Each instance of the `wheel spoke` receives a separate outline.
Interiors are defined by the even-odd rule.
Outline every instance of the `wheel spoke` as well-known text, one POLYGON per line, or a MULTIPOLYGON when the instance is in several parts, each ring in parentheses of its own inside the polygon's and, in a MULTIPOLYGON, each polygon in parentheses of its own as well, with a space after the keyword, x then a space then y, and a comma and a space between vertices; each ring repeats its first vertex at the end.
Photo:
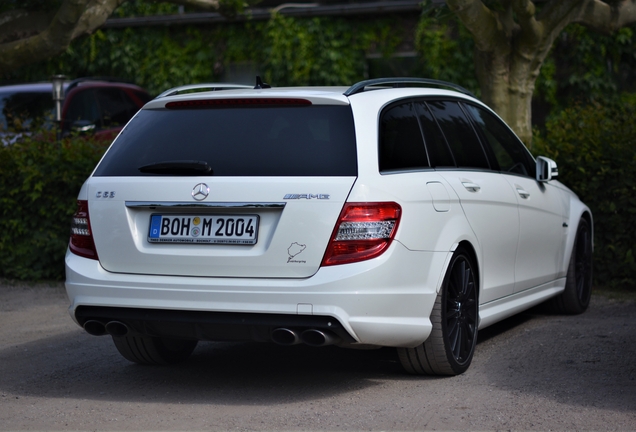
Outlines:
POLYGON ((473 273, 469 261, 462 257, 454 263, 447 288, 446 309, 446 328, 448 339, 448 346, 453 356, 457 361, 462 362, 466 360, 471 354, 474 344, 474 339, 476 327, 477 314, 476 299, 476 290, 473 273))

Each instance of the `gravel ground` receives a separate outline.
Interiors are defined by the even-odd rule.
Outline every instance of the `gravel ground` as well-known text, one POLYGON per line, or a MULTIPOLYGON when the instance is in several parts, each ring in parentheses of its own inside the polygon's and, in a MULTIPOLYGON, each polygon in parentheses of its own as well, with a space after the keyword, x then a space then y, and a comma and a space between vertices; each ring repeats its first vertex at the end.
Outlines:
POLYGON ((5 430, 335 430, 482 430, 486 429, 559 430, 636 430, 636 302, 633 297, 617 301, 595 293, 589 311, 579 316, 550 315, 537 308, 481 331, 472 366, 464 375, 450 378, 412 377, 402 372, 393 349, 361 351, 336 348, 286 347, 253 343, 200 343, 190 360, 176 367, 145 367, 129 363, 117 353, 109 337, 91 337, 72 322, 67 311, 67 301, 62 284, 16 285, 0 281, 0 429, 5 430))

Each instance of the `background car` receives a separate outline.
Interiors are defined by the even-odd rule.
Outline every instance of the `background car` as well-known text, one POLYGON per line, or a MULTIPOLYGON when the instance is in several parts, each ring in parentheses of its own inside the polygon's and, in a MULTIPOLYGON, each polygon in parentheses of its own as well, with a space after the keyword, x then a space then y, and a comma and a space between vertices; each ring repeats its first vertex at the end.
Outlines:
POLYGON ((149 102, 126 126, 80 191, 65 264, 71 317, 91 335, 110 334, 119 352, 130 361, 146 364, 169 364, 187 359, 199 340, 251 340, 289 345, 368 347, 397 347, 402 366, 413 374, 455 375, 467 371, 473 356, 478 330, 549 299, 560 313, 582 313, 588 306, 591 292, 592 214, 573 192, 556 180, 557 163, 541 156, 535 160, 507 125, 491 110, 458 85, 425 79, 390 78, 360 82, 350 87, 270 88, 258 80, 255 88, 181 94, 177 91, 149 102))
MULTIPOLYGON (((92 131, 97 138, 112 139, 142 106, 151 99, 145 90, 135 85, 102 78, 81 78, 64 84, 65 96, 62 107, 62 130, 64 135, 74 130, 82 132, 92 131)), ((4 86, 0 87, 0 133, 24 133, 41 126, 50 129, 54 127, 54 103, 52 99, 52 83, 45 82, 4 86)))

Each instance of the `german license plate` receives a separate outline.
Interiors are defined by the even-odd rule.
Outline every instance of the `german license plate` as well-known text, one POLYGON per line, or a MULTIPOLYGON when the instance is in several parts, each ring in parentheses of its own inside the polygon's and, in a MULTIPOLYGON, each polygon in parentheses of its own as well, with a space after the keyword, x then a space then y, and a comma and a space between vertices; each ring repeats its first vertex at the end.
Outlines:
POLYGON ((258 235, 259 215, 170 215, 152 214, 150 220, 150 226, 148 241, 152 243, 181 243, 204 244, 222 244, 251 245, 256 244, 258 235))

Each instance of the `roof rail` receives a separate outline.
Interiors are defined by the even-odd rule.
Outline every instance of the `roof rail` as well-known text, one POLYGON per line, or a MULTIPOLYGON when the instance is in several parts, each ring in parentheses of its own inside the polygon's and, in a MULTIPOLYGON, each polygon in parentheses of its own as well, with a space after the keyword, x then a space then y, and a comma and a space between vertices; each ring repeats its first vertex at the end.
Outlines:
POLYGON ((168 96, 178 95, 184 93, 192 93, 206 91, 216 91, 225 90, 254 88, 251 86, 239 84, 221 83, 201 83, 199 84, 194 84, 181 86, 169 89, 165 91, 156 97, 156 99, 168 96))
POLYGON ((418 86, 425 86, 444 87, 449 88, 472 97, 476 97, 473 93, 458 85, 449 82, 432 79, 422 78, 399 77, 395 78, 381 78, 362 81, 355 84, 343 93, 345 96, 349 96, 366 91, 366 87, 377 86, 382 86, 394 88, 407 87, 414 84, 418 86))

